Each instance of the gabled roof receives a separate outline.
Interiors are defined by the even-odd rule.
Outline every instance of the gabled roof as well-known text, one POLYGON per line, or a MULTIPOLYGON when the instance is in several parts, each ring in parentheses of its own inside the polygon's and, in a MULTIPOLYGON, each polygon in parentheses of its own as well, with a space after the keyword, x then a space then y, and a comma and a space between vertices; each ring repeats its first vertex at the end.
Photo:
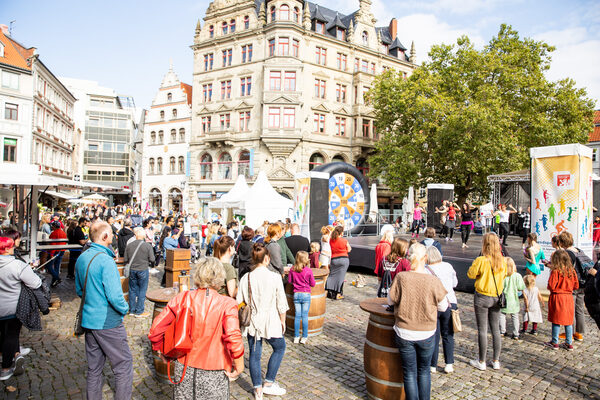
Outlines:
POLYGON ((311 19, 327 23, 329 20, 322 14, 318 5, 315 5, 314 12, 311 13, 311 19))
POLYGON ((26 60, 35 54, 35 48, 26 48, 6 34, 0 29, 0 41, 4 46, 4 57, 0 57, 0 63, 26 70, 31 71, 31 66, 26 60))
POLYGON ((338 28, 347 29, 345 25, 342 22, 339 16, 339 13, 337 13, 333 21, 331 21, 327 24, 326 29, 328 30, 334 28, 334 27, 338 28))
POLYGON ((396 37, 394 41, 391 43, 390 48, 391 49, 395 49, 397 48, 403 51, 406 51, 407 49, 408 48, 404 47, 397 37, 396 37))
POLYGON ((592 131, 589 135, 589 142, 599 142, 600 140, 600 110, 595 110, 594 113, 594 120, 593 118, 594 127, 592 131))

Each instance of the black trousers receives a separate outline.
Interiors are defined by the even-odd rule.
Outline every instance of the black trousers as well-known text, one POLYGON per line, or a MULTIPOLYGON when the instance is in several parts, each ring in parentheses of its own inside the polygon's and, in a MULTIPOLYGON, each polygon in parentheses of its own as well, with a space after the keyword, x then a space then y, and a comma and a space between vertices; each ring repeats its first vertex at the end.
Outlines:
POLYGON ((463 244, 467 244, 471 231, 471 226, 469 225, 462 225, 461 228, 461 236, 462 242, 463 244))
POLYGON ((521 232, 522 238, 522 243, 525 244, 527 240, 527 236, 528 236, 530 232, 530 228, 522 228, 521 232))
POLYGON ((502 244, 505 245, 506 245, 506 241, 509 233, 510 227, 509 229, 509 224, 505 222, 501 222, 500 225, 500 229, 499 236, 502 240, 502 244))
POLYGON ((12 319, 0 320, 0 347, 2 351, 2 368, 6 369, 11 367, 16 353, 19 352, 19 337, 22 324, 17 318, 10 318, 12 319))

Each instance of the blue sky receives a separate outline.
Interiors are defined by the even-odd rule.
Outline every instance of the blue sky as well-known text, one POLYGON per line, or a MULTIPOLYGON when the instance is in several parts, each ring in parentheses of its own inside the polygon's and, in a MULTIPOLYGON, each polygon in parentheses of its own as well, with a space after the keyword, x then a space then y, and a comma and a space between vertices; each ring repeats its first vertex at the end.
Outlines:
MULTIPOLYGON (((13 19, 13 37, 24 45, 36 47, 43 61, 56 75, 98 81, 101 85, 113 88, 119 93, 134 96, 137 106, 148 107, 172 58, 175 70, 183 81, 191 84, 193 64, 191 46, 197 19, 202 19, 209 1, 177 0, 164 1, 152 0, 107 0, 103 1, 61 0, 50 1, 32 0, 0 0, 0 22, 8 25, 13 19)), ((568 77, 573 78, 579 87, 587 88, 589 97, 596 101, 596 108, 600 107, 600 2, 596 0, 537 0, 533 1, 517 0, 373 0, 372 8, 379 25, 387 25, 392 17, 398 18, 399 38, 408 48, 414 39, 419 60, 424 60, 431 45, 442 42, 450 43, 463 34, 467 35, 480 47, 496 34, 501 23, 509 23, 523 36, 544 40, 557 47, 549 75, 552 80, 568 77)), ((358 9, 358 0, 329 0, 318 3, 345 13, 358 9)))

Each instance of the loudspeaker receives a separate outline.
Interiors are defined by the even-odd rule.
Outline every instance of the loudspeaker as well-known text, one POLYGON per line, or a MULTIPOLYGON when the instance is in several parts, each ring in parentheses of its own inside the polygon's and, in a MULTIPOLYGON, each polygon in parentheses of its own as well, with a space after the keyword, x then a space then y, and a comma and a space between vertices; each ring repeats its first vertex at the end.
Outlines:
POLYGON ((310 187, 310 198, 309 196, 310 205, 309 224, 310 240, 320 242, 322 227, 328 225, 329 186, 328 174, 319 174, 320 176, 316 176, 317 174, 311 174, 310 187))

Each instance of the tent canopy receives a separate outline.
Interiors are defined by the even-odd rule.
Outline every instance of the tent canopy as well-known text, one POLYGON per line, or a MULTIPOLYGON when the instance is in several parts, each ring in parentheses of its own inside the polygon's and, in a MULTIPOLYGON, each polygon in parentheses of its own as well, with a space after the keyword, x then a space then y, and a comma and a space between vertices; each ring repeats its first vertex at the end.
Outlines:
POLYGON ((208 207, 213 209, 230 208, 239 208, 243 207, 243 204, 247 194, 250 189, 248 186, 244 175, 239 175, 234 185, 230 191, 223 195, 218 199, 208 203, 208 207))
POLYGON ((246 224, 252 228, 256 228, 262 224, 264 220, 271 221, 282 220, 291 215, 289 210, 293 210, 293 201, 279 194, 272 186, 268 180, 264 171, 261 171, 251 189, 246 194, 242 209, 246 218, 246 224))

